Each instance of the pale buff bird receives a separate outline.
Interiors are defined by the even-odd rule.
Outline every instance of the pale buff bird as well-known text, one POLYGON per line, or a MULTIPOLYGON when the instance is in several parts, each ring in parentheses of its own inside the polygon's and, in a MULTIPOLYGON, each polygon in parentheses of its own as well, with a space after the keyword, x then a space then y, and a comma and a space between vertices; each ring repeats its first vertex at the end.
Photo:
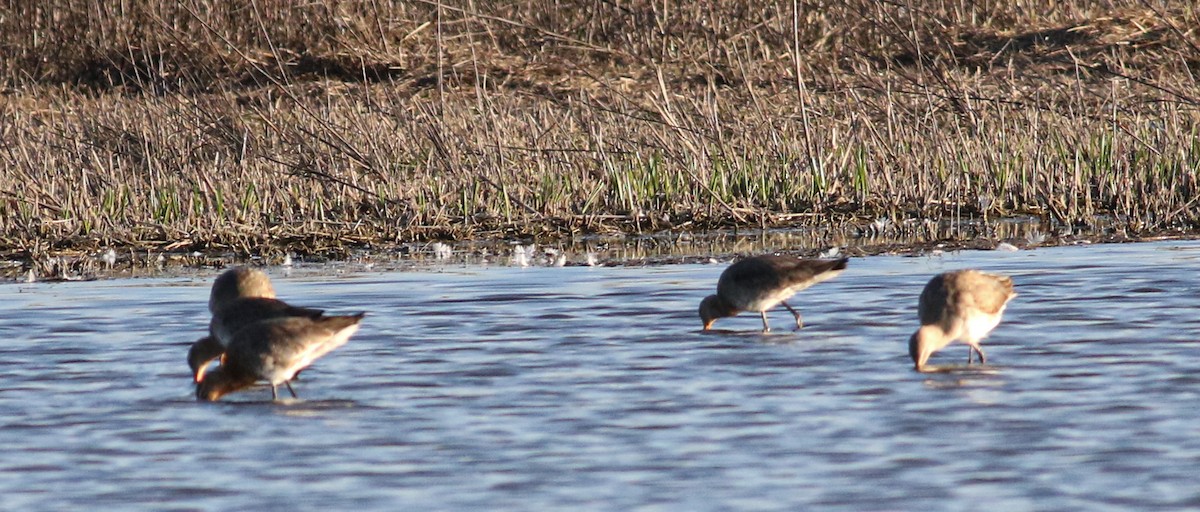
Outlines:
POLYGON ((209 335, 195 342, 190 349, 187 358, 196 383, 201 381, 210 363, 221 356, 235 333, 251 323, 268 319, 293 316, 315 319, 324 315, 322 310, 291 306, 278 299, 267 275, 259 270, 245 267, 236 267, 221 273, 214 282, 209 301, 209 309, 213 316, 209 328, 209 335))
POLYGON ((917 370, 922 371, 931 355, 955 341, 961 341, 969 346, 968 361, 970 365, 972 351, 978 353, 981 365, 986 363, 986 357, 979 343, 999 324, 1007 303, 1016 296, 1011 278, 972 270, 960 270, 943 273, 931 279, 920 296, 918 309, 921 326, 911 337, 909 343, 909 353, 917 370))
POLYGON ((743 259, 728 267, 720 276, 717 286, 717 293, 704 298, 698 309, 705 330, 709 330, 716 319, 735 315, 742 311, 760 312, 764 332, 770 332, 766 312, 780 303, 794 315, 797 328, 803 327, 801 315, 785 302, 796 293, 815 284, 837 276, 846 268, 848 259, 828 260, 802 259, 787 256, 763 255, 743 259))
POLYGON ((329 352, 345 344, 358 329, 363 313, 345 316, 325 316, 314 318, 292 316, 274 318, 251 323, 237 332, 230 341, 220 366, 211 371, 196 385, 196 399, 203 401, 216 401, 226 394, 246 388, 258 381, 266 381, 271 385, 273 401, 278 398, 276 388, 280 384, 284 384, 292 395, 297 397, 289 382, 298 372, 329 352))

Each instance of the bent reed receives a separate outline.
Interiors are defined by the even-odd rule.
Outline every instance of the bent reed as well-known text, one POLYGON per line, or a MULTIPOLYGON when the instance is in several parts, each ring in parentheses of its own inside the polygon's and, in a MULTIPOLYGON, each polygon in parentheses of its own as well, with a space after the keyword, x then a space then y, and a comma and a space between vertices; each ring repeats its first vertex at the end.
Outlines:
POLYGON ((1133 232, 1200 227, 1200 94, 1199 12, 1190 1, 1068 1, 1031 8, 1001 1, 831 2, 617 2, 371 1, 233 4, 211 0, 152 1, 103 5, 77 0, 0 5, 0 250, 11 259, 34 260, 62 251, 112 246, 159 250, 328 253, 413 240, 505 236, 561 237, 577 234, 746 226, 807 226, 889 219, 1038 216, 1053 224, 1084 225, 1103 214, 1133 232))

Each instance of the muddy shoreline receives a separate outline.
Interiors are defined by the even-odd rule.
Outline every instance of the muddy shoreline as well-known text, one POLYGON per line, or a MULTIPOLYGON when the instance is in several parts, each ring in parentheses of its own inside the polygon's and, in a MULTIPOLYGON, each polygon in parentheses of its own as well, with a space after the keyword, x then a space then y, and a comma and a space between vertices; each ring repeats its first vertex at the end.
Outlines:
POLYGON ((524 238, 367 244, 332 254, 299 254, 282 247, 268 247, 261 253, 248 254, 229 251, 158 251, 151 249, 112 246, 90 251, 60 251, 35 260, 10 254, 3 262, 0 274, 4 280, 22 282, 56 282, 115 278, 188 276, 238 264, 283 268, 302 273, 330 273, 411 270, 435 270, 457 266, 643 266, 727 261, 750 254, 779 253, 813 258, 838 256, 861 257, 879 255, 936 256, 946 252, 970 250, 1019 251, 1045 247, 1200 239, 1200 231, 1176 229, 1134 234, 1115 226, 1078 229, 1050 228, 1030 217, 993 222, 943 223, 876 223, 851 229, 786 228, 584 236, 552 242, 524 238))

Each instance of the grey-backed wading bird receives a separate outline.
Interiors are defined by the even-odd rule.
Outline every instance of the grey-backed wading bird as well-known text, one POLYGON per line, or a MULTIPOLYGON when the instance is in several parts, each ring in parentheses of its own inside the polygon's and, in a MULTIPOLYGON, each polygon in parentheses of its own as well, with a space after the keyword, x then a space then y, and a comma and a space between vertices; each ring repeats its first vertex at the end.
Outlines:
POLYGON ((289 382, 298 372, 329 352, 345 344, 358 329, 363 313, 344 316, 324 316, 313 318, 292 316, 275 318, 251 323, 237 332, 230 341, 220 366, 210 372, 196 385, 197 400, 214 401, 229 393, 249 387, 259 380, 271 384, 273 400, 278 398, 276 387, 280 384, 286 385, 292 396, 297 397, 289 382))
POLYGON ((717 293, 704 298, 699 307, 699 314, 705 330, 709 330, 716 319, 735 315, 742 311, 760 312, 764 332, 770 332, 766 312, 780 303, 794 315, 797 328, 803 327, 801 315, 785 302, 796 293, 817 283, 835 277, 845 269, 849 259, 826 260, 806 259, 774 255, 763 255, 743 259, 728 267, 720 276, 717 286, 717 293))
POLYGON ((278 299, 267 275, 259 270, 245 267, 236 267, 221 273, 214 282, 209 301, 209 309, 213 316, 210 322, 209 335, 195 342, 190 349, 187 358, 196 383, 201 381, 210 363, 224 354, 235 333, 251 323, 269 319, 287 317, 319 318, 324 314, 321 310, 292 306, 278 299))

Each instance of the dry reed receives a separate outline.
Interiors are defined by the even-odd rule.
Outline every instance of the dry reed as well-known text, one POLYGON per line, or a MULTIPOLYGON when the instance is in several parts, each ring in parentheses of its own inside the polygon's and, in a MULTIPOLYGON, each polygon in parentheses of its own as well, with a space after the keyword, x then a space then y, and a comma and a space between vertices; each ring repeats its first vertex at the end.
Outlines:
POLYGON ((953 0, 812 2, 484 1, 221 2, 201 0, 114 3, 64 1, 0 5, 0 252, 33 261, 61 251, 117 246, 159 250, 335 253, 420 239, 508 236, 551 238, 580 234, 738 226, 823 225, 891 219, 1040 216, 1050 223, 1085 226, 1103 214, 1133 232, 1200 227, 1200 122, 1196 76, 1200 66, 1200 12, 1190 1, 1121 1, 1018 2, 953 0))

